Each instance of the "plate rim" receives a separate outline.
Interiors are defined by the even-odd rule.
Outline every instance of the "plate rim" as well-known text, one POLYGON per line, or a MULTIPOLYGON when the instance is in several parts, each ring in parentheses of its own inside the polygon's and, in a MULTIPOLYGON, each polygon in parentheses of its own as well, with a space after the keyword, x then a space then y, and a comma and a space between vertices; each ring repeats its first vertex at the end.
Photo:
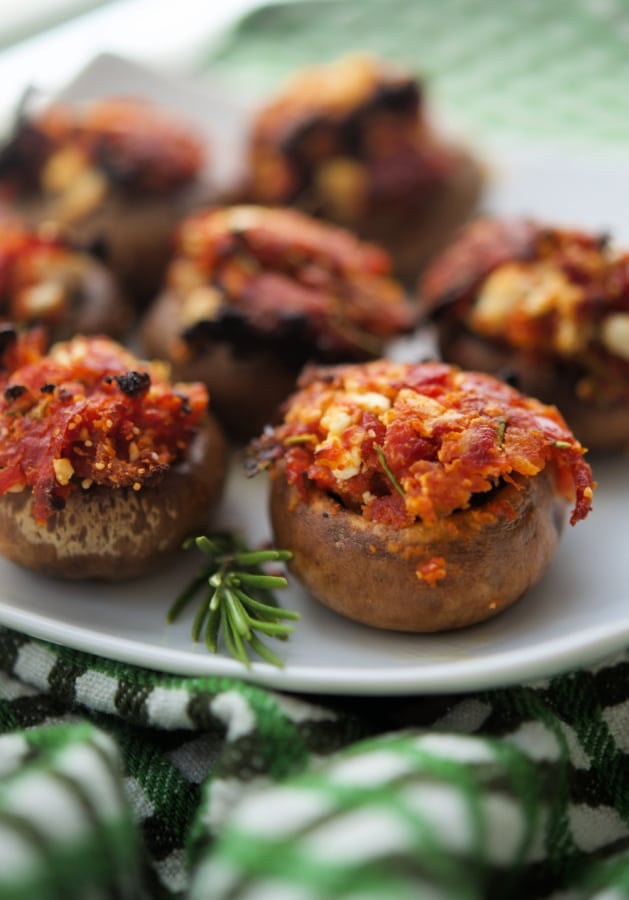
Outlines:
POLYGON ((39 640, 95 656, 106 664, 112 661, 186 679, 228 677, 286 693, 365 696, 406 696, 414 694, 467 694, 475 691, 507 688, 521 682, 544 681, 568 671, 605 661, 606 657, 622 652, 629 643, 629 610, 624 620, 583 629, 577 639, 571 634, 550 638, 537 644, 533 654, 528 646, 501 651, 486 658, 478 657, 424 664, 385 671, 380 667, 371 675, 362 667, 344 669, 338 666, 329 666, 323 670, 313 666, 288 663, 282 670, 262 661, 253 660, 249 669, 227 655, 208 653, 201 644, 192 644, 189 649, 157 647, 118 635, 115 640, 108 635, 56 620, 41 614, 7 607, 0 597, 0 625, 39 640))

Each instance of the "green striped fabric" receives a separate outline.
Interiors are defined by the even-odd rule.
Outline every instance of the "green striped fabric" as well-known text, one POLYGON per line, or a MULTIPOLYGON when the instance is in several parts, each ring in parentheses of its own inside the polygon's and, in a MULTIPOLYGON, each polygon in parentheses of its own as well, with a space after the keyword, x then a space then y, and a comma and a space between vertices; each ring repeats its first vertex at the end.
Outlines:
POLYGON ((306 63, 329 60, 356 49, 366 49, 406 65, 426 79, 430 106, 477 138, 542 139, 623 149, 629 140, 626 90, 629 83, 629 2, 625 0, 522 0, 510 3, 503 0, 313 0, 265 7, 247 18, 201 65, 212 64, 248 93, 264 94, 276 88, 294 69, 306 63))
POLYGON ((629 896, 629 652, 590 668, 531 685, 470 695, 398 698, 301 698, 268 691, 240 681, 222 678, 183 678, 146 671, 2 631, 0 639, 0 898, 138 897, 297 900, 329 898, 494 898, 606 900, 629 896))

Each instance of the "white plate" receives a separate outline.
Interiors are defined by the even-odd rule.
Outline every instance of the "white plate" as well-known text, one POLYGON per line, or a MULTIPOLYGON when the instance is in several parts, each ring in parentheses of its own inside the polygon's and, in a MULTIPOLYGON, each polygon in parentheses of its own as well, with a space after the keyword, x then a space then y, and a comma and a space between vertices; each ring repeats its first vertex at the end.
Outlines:
MULTIPOLYGON (((342 619, 308 598, 296 584, 277 595, 283 605, 300 610, 302 617, 288 643, 276 643, 286 663, 282 670, 255 661, 249 670, 224 655, 212 655, 190 640, 191 612, 174 625, 165 624, 167 608, 200 561, 191 550, 164 573, 113 587, 101 584, 67 584, 39 577, 0 560, 0 623, 25 633, 106 657, 178 674, 236 676, 282 690, 314 693, 385 694, 434 693, 496 687, 547 676, 598 660, 629 645, 629 570, 624 532, 629 491, 629 459, 592 459, 598 484, 592 516, 564 534, 559 552, 543 582, 512 609, 484 625, 444 635, 414 636, 376 631, 342 619)), ((620 161, 575 156, 569 159, 546 147, 515 153, 504 151, 487 206, 502 213, 529 213, 608 230, 623 240, 629 240, 623 197, 629 193, 629 165, 620 161)), ((218 106, 199 102, 200 92, 168 83, 124 61, 101 57, 71 88, 78 96, 95 85, 121 87, 158 98, 162 95, 197 118, 201 109, 210 132, 218 106)), ((228 488, 220 513, 220 525, 244 530, 253 542, 270 538, 266 515, 266 484, 263 476, 247 482, 242 476, 239 457, 235 456, 228 488)))
MULTIPOLYGON (((629 644, 629 596, 625 528, 629 483, 629 460, 619 459, 595 467, 599 482, 595 508, 590 518, 565 532, 558 555, 544 581, 516 606, 488 623, 445 635, 414 636, 378 631, 346 621, 311 600, 295 585, 276 594, 284 606, 299 610, 302 617, 288 643, 273 642, 286 662, 283 670, 255 662, 249 672, 230 658, 209 654, 202 645, 195 645, 190 638, 191 612, 174 625, 165 624, 166 610, 202 558, 190 550, 171 568, 152 577, 111 587, 103 584, 67 584, 31 574, 0 560, 0 622, 17 630, 106 657, 185 675, 233 675, 285 690, 328 693, 369 694, 458 691, 504 685, 551 674, 598 659, 629 644)), ((222 510, 222 522, 229 527, 247 524, 252 541, 269 536, 264 513, 266 488, 264 475, 245 482, 236 456, 222 510)))

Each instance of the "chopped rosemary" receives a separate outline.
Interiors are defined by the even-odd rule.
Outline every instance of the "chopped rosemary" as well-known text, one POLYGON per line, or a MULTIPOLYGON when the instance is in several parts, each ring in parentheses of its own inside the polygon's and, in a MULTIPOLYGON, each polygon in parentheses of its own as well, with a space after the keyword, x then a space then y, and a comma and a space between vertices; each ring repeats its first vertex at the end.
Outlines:
POLYGON ((310 433, 303 433, 290 436, 284 439, 284 445, 289 446, 305 443, 317 443, 317 435, 310 433))
POLYGON ((556 448, 561 449, 568 449, 573 445, 569 442, 561 440, 554 440, 551 445, 556 448))
POLYGON ((292 555, 288 550, 251 550, 233 533, 221 532, 207 536, 203 535, 185 541, 184 548, 196 547, 208 558, 195 577, 178 596, 167 614, 167 622, 172 623, 206 584, 207 588, 202 597, 192 624, 192 640, 199 641, 202 635, 208 650, 217 653, 220 634, 229 653, 246 666, 250 665, 247 645, 266 661, 278 667, 284 666, 281 658, 265 645, 256 632, 285 641, 294 628, 284 620, 299 620, 299 613, 278 607, 271 592, 287 585, 286 577, 267 574, 262 567, 267 562, 286 562, 292 555))
POLYGON ((502 447, 504 443, 504 438, 507 424, 505 419, 503 418, 498 420, 497 433, 497 438, 498 446, 502 447))
POLYGON ((399 483, 396 477, 390 468, 385 457, 383 448, 378 444, 374 443, 373 446, 379 461, 386 475, 395 489, 400 495, 405 496, 405 491, 399 483))

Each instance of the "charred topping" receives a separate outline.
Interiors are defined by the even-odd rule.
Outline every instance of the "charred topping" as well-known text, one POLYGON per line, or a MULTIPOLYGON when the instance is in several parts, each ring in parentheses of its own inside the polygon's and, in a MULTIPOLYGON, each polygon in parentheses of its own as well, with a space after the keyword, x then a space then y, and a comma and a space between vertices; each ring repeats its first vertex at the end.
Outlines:
POLYGON ((181 405, 180 410, 182 414, 187 415, 191 414, 193 410, 189 400, 188 396, 175 391, 175 395, 180 399, 181 405))
POLYGON ((18 116, 13 133, 0 151, 0 178, 19 190, 31 191, 41 189, 40 178, 46 165, 55 154, 64 152, 70 148, 84 158, 85 169, 96 169, 109 183, 130 191, 158 193, 175 189, 191 181, 199 172, 203 162, 203 146, 191 129, 146 103, 116 99, 104 99, 81 107, 61 104, 53 105, 40 114, 30 115, 23 109, 18 116))
POLYGON ((101 235, 96 235, 88 242, 81 244, 75 244, 74 249, 87 253, 101 262, 105 263, 109 263, 111 258, 110 244, 105 237, 101 235))
POLYGON ((31 190, 36 188, 40 171, 52 148, 50 141, 40 129, 22 113, 17 118, 13 132, 0 148, 0 180, 6 180, 11 186, 15 186, 19 190, 31 190))
POLYGON ((311 213, 345 222, 379 211, 397 212, 426 202, 434 188, 441 183, 451 168, 450 154, 430 132, 423 113, 423 90, 417 79, 366 55, 354 55, 329 64, 305 69, 260 112, 254 125, 250 151, 252 175, 251 196, 262 202, 295 204, 311 213))
POLYGON ((283 364, 298 371, 305 364, 314 358, 326 363, 354 360, 358 361, 370 358, 376 354, 379 346, 374 342, 373 347, 363 338, 362 343, 340 349, 336 343, 326 344, 307 315, 287 314, 274 323, 274 330, 264 332, 249 320, 243 311, 232 309, 223 309, 214 320, 201 320, 182 332, 182 337, 195 355, 202 355, 209 346, 223 341, 230 345, 232 354, 237 358, 247 358, 252 354, 258 354, 261 348, 260 339, 264 334, 264 348, 271 356, 276 355, 281 357, 283 364))
POLYGON ((23 385, 15 384, 7 387, 4 392, 4 396, 7 401, 11 402, 17 399, 29 390, 23 385))
POLYGON ((130 371, 121 375, 107 376, 103 379, 107 383, 115 382, 123 393, 131 397, 137 396, 145 393, 149 390, 151 383, 151 379, 148 372, 130 371))
POLYGON ((376 84, 371 95, 356 107, 347 109, 341 116, 323 110, 294 123, 292 130, 288 130, 280 142, 281 148, 302 173, 303 177, 312 165, 312 156, 308 147, 309 141, 319 133, 324 132, 330 137, 330 155, 346 155, 365 158, 367 151, 365 144, 365 127, 371 117, 378 112, 386 112, 399 117, 414 119, 418 114, 421 102, 421 90, 419 85, 412 77, 398 82, 376 84))
POLYGON ((296 211, 243 206, 193 215, 183 223, 178 237, 177 254, 170 268, 169 283, 180 296, 183 326, 181 336, 194 353, 201 353, 208 343, 223 340, 231 344, 237 354, 245 355, 260 349, 260 336, 265 346, 291 364, 300 367, 311 358, 332 362, 342 359, 365 359, 379 354, 385 339, 413 330, 416 314, 399 284, 389 276, 389 257, 379 248, 356 240, 346 231, 320 223, 296 211))
MULTIPOLYGON (((3 356, 8 349, 16 345, 17 337, 17 330, 12 326, 4 323, 0 325, 0 356, 3 356)), ((0 363, 4 369, 5 365, 4 359, 0 359, 0 363)))

